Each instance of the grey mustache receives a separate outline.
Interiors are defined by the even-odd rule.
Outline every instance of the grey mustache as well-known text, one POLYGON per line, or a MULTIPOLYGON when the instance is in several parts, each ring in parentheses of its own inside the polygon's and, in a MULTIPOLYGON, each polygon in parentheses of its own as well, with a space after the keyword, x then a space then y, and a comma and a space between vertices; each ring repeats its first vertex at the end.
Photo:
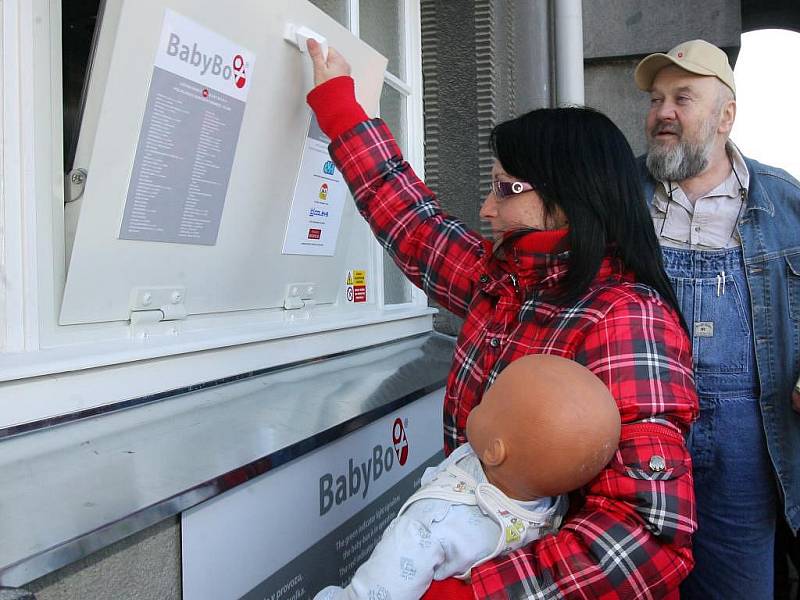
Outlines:
POLYGON ((660 133, 672 133, 677 135, 681 135, 683 129, 677 124, 671 124, 659 123, 651 129, 651 135, 655 136, 660 133))

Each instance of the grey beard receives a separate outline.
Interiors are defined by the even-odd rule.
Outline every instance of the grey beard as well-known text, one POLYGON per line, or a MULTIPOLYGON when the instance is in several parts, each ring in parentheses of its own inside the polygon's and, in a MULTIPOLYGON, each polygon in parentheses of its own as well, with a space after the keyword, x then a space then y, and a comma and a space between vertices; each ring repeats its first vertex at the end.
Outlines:
POLYGON ((699 174, 708 166, 708 158, 712 148, 712 144, 693 144, 686 142, 681 142, 671 148, 662 147, 652 143, 649 146, 646 163, 647 168, 655 179, 661 181, 683 181, 699 174))

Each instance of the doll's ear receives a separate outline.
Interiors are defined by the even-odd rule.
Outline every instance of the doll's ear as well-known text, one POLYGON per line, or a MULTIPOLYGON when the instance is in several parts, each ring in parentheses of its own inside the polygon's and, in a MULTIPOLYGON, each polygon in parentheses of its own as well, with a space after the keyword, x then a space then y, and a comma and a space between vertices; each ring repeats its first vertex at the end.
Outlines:
POLYGON ((480 458, 483 463, 490 466, 499 466, 505 461, 507 454, 507 449, 504 441, 500 438, 493 438, 484 451, 480 458))

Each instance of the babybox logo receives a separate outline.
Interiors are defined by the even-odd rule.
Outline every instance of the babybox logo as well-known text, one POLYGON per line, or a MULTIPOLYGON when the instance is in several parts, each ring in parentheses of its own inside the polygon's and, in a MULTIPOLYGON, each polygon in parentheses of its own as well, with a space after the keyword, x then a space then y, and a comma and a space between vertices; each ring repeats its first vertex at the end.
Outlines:
POLYGON ((352 457, 348 459, 346 471, 338 475, 327 473, 319 478, 319 502, 320 516, 324 515, 335 506, 339 506, 354 497, 359 496, 364 500, 367 496, 371 485, 395 467, 395 460, 401 467, 405 465, 409 456, 409 447, 406 430, 408 424, 407 419, 396 418, 392 425, 392 447, 385 447, 379 443, 373 447, 372 452, 359 463, 357 459, 352 457))
MULTIPOLYGON (((226 80, 230 80, 233 74, 233 65, 223 64, 223 57, 218 54, 207 54, 199 50, 196 42, 192 44, 191 49, 188 45, 183 43, 179 35, 175 33, 170 33, 167 49, 167 55, 172 56, 199 69, 201 75, 205 75, 210 72, 214 76, 221 77, 226 80)), ((244 69, 243 62, 238 64, 240 72, 244 69)), ((235 58, 241 61, 243 61, 242 56, 237 54, 235 58)))
POLYGON ((242 100, 246 99, 248 84, 252 77, 254 55, 237 44, 177 13, 167 10, 161 37, 161 44, 155 65, 193 81, 216 89, 242 100))
POLYGON ((393 444, 398 461, 401 466, 406 464, 408 456, 408 442, 405 430, 405 425, 408 424, 398 417, 393 424, 393 444))

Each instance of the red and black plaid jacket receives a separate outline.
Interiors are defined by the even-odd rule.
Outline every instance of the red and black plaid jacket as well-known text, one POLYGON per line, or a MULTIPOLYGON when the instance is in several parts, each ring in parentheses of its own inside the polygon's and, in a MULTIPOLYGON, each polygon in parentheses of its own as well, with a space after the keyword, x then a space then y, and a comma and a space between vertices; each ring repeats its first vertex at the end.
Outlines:
POLYGON ((495 253, 489 243, 458 221, 443 214, 431 191, 414 175, 384 123, 378 119, 360 123, 332 141, 330 153, 349 184, 359 209, 385 248, 409 279, 444 307, 465 318, 447 384, 444 409, 445 448, 448 453, 465 441, 466 417, 504 366, 520 356, 536 353, 558 354, 585 365, 607 384, 618 404, 623 424, 619 449, 608 467, 573 498, 573 510, 559 532, 473 570, 472 587, 477 598, 661 598, 671 595, 693 565, 689 540, 696 526, 691 464, 683 438, 698 409, 692 374, 691 346, 675 312, 650 288, 636 283, 621 261, 610 252, 588 291, 570 306, 557 306, 542 299, 542 291, 557 285, 566 272, 565 254, 543 254, 527 251, 525 237, 506 243, 495 253))

